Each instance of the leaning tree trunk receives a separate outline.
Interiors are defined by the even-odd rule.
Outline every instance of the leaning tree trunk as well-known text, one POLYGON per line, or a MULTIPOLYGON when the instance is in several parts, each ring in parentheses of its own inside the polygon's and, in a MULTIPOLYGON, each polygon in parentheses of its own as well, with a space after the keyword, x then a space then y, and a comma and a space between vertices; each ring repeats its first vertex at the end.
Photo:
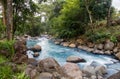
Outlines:
POLYGON ((12 38, 13 34, 12 36, 13 32, 13 8, 12 4, 13 0, 7 0, 7 4, 6 13, 6 18, 7 16, 6 21, 6 28, 7 38, 8 40, 12 40, 13 36, 12 38))
POLYGON ((111 10, 112 6, 110 6, 108 10, 107 22, 107 26, 110 26, 111 24, 111 10))

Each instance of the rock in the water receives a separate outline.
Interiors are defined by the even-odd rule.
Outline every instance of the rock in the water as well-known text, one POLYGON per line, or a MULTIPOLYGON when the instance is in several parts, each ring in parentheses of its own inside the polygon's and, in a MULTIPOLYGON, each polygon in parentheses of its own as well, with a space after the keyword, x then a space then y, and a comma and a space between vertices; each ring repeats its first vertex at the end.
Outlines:
POLYGON ((72 43, 69 45, 69 47, 74 48, 76 47, 76 45, 72 43))
POLYGON ((74 79, 82 79, 82 71, 80 70, 78 65, 73 63, 67 63, 62 67, 63 69, 65 74, 71 78, 74 79))
POLYGON ((30 48, 28 48, 28 50, 32 50, 34 52, 40 52, 42 50, 41 46, 37 45, 34 46, 30 48))
POLYGON ((84 72, 87 72, 91 74, 92 75, 97 75, 95 74, 102 76, 107 73, 107 71, 106 67, 94 61, 89 65, 85 66, 83 69, 84 72))
POLYGON ((107 71, 106 67, 101 65, 102 66, 97 66, 95 69, 95 71, 97 74, 102 76, 106 74, 107 72, 107 71))
POLYGON ((104 47, 105 50, 113 50, 114 44, 113 42, 107 41, 107 42, 104 47))
POLYGON ((39 56, 39 52, 35 52, 33 55, 34 57, 38 57, 39 56))
POLYGON ((77 63, 82 62, 86 62, 84 59, 77 56, 69 56, 66 61, 68 62, 77 63))
POLYGON ((54 76, 50 73, 46 72, 42 72, 44 73, 41 73, 37 76, 33 79, 54 79, 54 76))

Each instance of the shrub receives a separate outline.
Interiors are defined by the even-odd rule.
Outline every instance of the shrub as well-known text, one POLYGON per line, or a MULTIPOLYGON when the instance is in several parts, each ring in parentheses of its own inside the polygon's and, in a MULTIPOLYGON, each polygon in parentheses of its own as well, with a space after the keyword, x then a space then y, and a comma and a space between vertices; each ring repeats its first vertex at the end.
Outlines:
POLYGON ((13 46, 15 41, 11 40, 13 41, 8 41, 0 42, 0 49, 3 50, 4 50, 10 53, 11 57, 14 53, 14 47, 13 46))

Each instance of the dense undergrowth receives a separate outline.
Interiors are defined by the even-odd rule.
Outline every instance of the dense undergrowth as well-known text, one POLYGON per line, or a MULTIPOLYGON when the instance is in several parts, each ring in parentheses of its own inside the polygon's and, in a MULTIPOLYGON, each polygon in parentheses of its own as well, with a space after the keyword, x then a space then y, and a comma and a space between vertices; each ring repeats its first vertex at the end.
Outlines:
POLYGON ((116 26, 112 26, 108 28, 109 27, 103 27, 97 28, 93 31, 95 32, 91 32, 89 29, 85 34, 86 38, 90 41, 95 42, 102 42, 106 40, 104 39, 109 39, 113 42, 118 42, 118 38, 116 37, 119 37, 120 33, 120 25, 116 26))
MULTIPOLYGON (((16 72, 12 69, 12 65, 8 63, 12 63, 10 61, 12 57, 15 53, 14 47, 13 46, 15 41, 0 41, 0 79, 29 79, 25 74, 23 71, 16 71, 16 72), (6 51, 7 51, 8 54, 9 52, 9 57, 8 57, 5 55, 1 54, 1 50, 6 51)), ((16 66, 19 67, 19 65, 16 66)), ((25 67, 24 65, 23 69, 25 67)))

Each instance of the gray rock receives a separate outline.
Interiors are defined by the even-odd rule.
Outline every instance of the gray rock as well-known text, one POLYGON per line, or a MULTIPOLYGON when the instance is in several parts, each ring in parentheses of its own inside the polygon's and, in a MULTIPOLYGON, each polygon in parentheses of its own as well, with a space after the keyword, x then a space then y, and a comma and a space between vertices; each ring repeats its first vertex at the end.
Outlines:
POLYGON ((104 46, 103 44, 98 44, 97 47, 97 49, 102 50, 104 46))
POLYGON ((82 71, 80 70, 78 65, 73 63, 67 63, 62 67, 63 69, 65 74, 71 78, 68 79, 72 78, 73 79, 82 79, 82 71))
POLYGON ((84 59, 77 56, 69 56, 66 61, 68 62, 77 63, 82 62, 86 62, 84 59))
POLYGON ((114 44, 115 43, 109 41, 105 44, 104 49, 107 50, 113 50, 114 44))
POLYGON ((74 48, 76 47, 76 44, 72 43, 69 45, 69 47, 74 48))
POLYGON ((54 78, 52 74, 47 72, 42 72, 44 73, 41 73, 37 76, 33 79, 54 79, 54 78))

